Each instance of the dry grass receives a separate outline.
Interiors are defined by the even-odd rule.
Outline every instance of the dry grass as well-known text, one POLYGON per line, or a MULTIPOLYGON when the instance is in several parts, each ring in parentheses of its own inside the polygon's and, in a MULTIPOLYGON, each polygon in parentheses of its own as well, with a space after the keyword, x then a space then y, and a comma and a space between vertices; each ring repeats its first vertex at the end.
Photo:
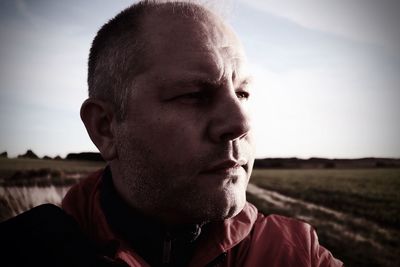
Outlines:
POLYGON ((45 203, 51 203, 59 205, 62 199, 70 187, 88 174, 100 168, 104 167, 105 163, 101 162, 57 160, 21 159, 12 159, 0 158, 0 221, 7 219, 33 207, 45 203))
POLYGON ((248 199, 266 214, 275 213, 298 218, 309 222, 317 228, 321 243, 332 251, 335 256, 343 260, 347 266, 400 266, 400 262, 397 256, 400 252, 400 233, 399 229, 400 213, 400 169, 360 169, 356 170, 348 169, 334 170, 310 169, 306 170, 254 170, 251 182, 263 189, 262 194, 248 194, 248 199))

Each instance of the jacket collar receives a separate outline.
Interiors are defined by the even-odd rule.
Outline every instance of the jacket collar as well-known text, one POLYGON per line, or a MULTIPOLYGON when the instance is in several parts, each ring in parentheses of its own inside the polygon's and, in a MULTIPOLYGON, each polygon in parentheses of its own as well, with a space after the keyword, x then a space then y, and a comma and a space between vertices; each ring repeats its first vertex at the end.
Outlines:
MULTIPOLYGON (((84 232, 88 234, 96 243, 103 247, 115 247, 115 252, 114 256, 122 259, 132 266, 148 266, 130 247, 118 234, 112 231, 107 221, 101 205, 100 193, 102 185, 102 176, 105 170, 101 170, 92 174, 87 178, 71 188, 62 202, 62 208, 78 222, 84 232)), ((200 236, 198 242, 198 246, 189 266, 203 266, 212 261, 221 254, 227 251, 236 245, 248 236, 257 218, 258 211, 253 205, 246 203, 245 207, 239 214, 232 218, 219 222, 209 223, 206 228, 200 236)))

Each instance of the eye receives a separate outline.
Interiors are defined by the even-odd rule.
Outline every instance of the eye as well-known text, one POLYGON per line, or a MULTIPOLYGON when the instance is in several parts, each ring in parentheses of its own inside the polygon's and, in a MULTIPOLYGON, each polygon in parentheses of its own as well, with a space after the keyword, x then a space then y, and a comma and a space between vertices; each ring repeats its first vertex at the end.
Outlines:
POLYGON ((238 91, 240 92, 236 92, 236 94, 238 98, 238 99, 243 100, 248 100, 250 96, 251 95, 247 92, 243 91, 238 91))
POLYGON ((196 92, 193 92, 187 93, 180 95, 177 97, 175 99, 183 103, 188 104, 196 104, 205 103, 208 99, 208 94, 204 92, 200 91, 196 92))
POLYGON ((183 95, 180 96, 180 98, 195 99, 200 99, 204 97, 204 93, 200 92, 190 92, 192 93, 187 93, 183 95))

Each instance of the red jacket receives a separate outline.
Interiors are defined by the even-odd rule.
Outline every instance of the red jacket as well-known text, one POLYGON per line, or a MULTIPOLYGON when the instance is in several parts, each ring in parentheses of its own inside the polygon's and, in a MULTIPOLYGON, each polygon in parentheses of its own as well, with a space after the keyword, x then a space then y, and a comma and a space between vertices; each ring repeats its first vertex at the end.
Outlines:
MULTIPOLYGON (((317 236, 314 230, 309 224, 293 219, 276 215, 265 216, 259 213, 252 204, 247 203, 244 208, 237 216, 218 223, 213 224, 211 232, 206 236, 201 236, 196 250, 189 266, 194 267, 200 267, 208 265, 221 255, 226 257, 218 266, 246 266, 250 267, 265 266, 294 266, 298 267, 307 266, 343 266, 343 263, 333 257, 331 253, 319 244, 317 236)), ((86 233, 99 245, 116 244, 117 248, 114 258, 123 260, 130 266, 149 266, 143 259, 132 250, 122 238, 118 236, 110 229, 100 205, 100 196, 99 198, 102 171, 98 171, 70 190, 62 202, 62 208, 69 214, 74 217, 82 229, 86 233)))

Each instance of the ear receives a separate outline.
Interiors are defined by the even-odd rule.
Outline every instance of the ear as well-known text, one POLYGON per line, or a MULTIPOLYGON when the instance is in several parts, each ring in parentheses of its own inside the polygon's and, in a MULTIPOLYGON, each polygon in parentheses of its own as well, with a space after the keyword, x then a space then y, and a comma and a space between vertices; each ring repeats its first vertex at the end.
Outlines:
POLYGON ((115 123, 115 119, 114 112, 109 104, 103 101, 90 98, 81 105, 80 115, 83 122, 91 139, 96 146, 99 150, 101 154, 105 161, 111 161, 117 157, 115 142, 115 134, 113 130, 113 124, 115 123))

